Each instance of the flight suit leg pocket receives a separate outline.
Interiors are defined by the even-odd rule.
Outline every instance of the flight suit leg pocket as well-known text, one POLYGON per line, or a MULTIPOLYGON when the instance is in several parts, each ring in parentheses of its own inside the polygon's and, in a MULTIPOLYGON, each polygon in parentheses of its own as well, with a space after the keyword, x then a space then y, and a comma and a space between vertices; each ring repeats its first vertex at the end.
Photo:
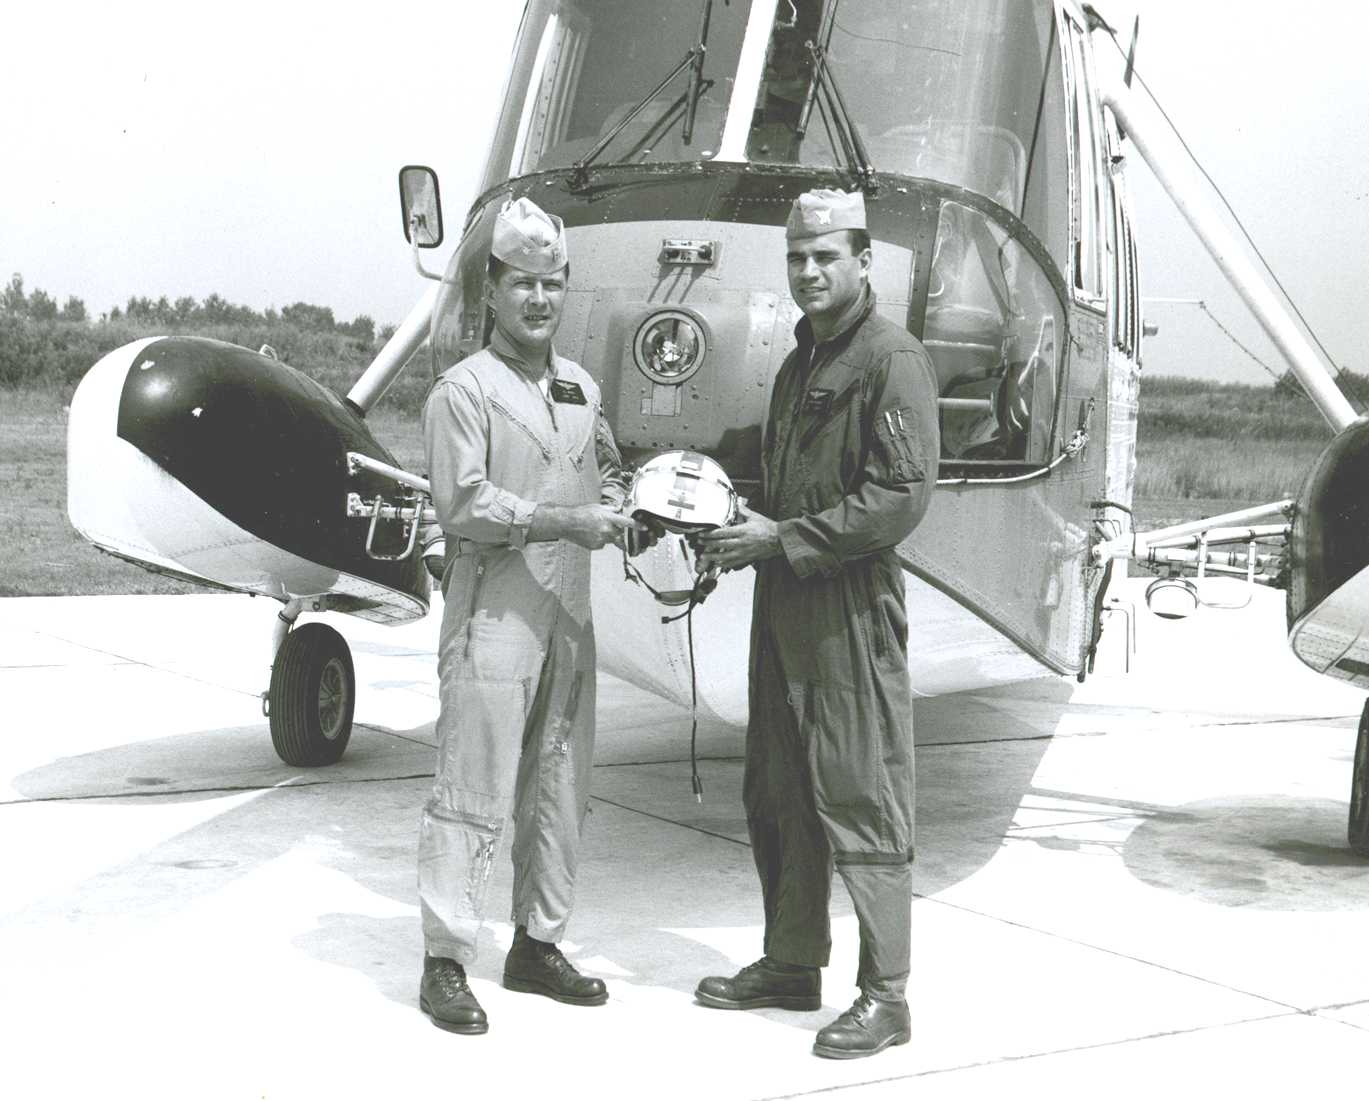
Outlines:
POLYGON ((883 827, 883 749, 877 727, 872 731, 862 712, 856 691, 848 686, 809 684, 803 723, 817 809, 835 853, 872 852, 882 849, 883 827))
POLYGON ((463 947, 473 956, 475 942, 484 913, 486 892, 503 835, 502 819, 449 806, 429 805, 423 816, 419 839, 418 884, 425 938, 430 946, 463 947))
POLYGON ((494 680, 457 675, 441 685, 443 715, 451 717, 451 725, 439 738, 439 774, 453 793, 480 797, 474 800, 493 813, 511 808, 528 709, 528 685, 525 679, 494 680))

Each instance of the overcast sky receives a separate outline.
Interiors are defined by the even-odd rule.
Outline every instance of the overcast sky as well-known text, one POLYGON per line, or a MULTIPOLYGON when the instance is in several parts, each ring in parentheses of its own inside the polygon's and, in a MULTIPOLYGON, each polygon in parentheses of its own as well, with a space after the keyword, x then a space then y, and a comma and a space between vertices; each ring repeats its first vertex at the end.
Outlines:
MULTIPOLYGON (((211 292, 258 309, 302 300, 331 307, 341 320, 365 313, 381 323, 397 323, 423 289, 403 244, 395 175, 403 163, 428 163, 439 169, 451 242, 477 184, 521 7, 516 0, 420 0, 361 15, 351 6, 245 0, 207 15, 193 5, 127 0, 119 4, 26 5, 7 15, 1 51, 0 279, 14 271, 60 300, 77 294, 96 315, 133 295, 203 298, 211 292)), ((1363 60, 1369 13, 1357 0, 1100 0, 1098 7, 1129 37, 1132 13, 1141 12, 1138 69, 1226 195, 1331 354, 1342 365, 1369 373, 1369 138, 1369 86, 1363 60)), ((1275 371, 1284 366, 1135 156, 1128 159, 1145 297, 1200 299, 1275 371)), ((1146 370, 1256 382, 1270 379, 1194 307, 1153 303, 1145 311, 1161 332, 1146 345, 1146 370)))

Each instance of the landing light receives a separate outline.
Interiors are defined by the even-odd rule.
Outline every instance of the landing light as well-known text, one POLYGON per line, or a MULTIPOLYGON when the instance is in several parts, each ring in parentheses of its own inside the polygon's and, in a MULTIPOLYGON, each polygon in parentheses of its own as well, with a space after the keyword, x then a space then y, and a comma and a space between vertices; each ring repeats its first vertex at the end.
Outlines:
POLYGON ((692 316, 681 311, 670 310, 656 313, 639 327, 634 343, 634 358, 639 369, 649 378, 656 382, 668 385, 681 384, 698 370, 707 352, 707 342, 701 326, 692 316))

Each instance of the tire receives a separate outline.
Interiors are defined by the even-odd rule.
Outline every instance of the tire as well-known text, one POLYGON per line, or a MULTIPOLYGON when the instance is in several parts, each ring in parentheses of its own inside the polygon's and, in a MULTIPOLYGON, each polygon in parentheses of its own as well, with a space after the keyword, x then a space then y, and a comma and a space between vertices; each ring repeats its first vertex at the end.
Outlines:
POLYGON ((284 763, 299 767, 314 767, 336 763, 342 756, 350 737, 355 701, 355 673, 348 645, 339 632, 323 623, 309 623, 290 631, 280 647, 273 664, 269 692, 269 722, 273 748, 284 763))
POLYGON ((1366 703, 1359 723, 1354 757, 1347 832, 1350 847, 1359 855, 1369 857, 1369 702, 1366 703))

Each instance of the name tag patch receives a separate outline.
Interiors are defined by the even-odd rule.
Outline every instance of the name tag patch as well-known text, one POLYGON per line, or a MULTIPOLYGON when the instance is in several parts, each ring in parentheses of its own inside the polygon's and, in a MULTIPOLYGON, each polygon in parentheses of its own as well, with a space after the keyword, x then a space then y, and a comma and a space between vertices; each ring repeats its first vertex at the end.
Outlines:
POLYGON ((586 405, 586 398, 579 384, 574 381, 555 379, 550 382, 550 394, 553 401, 559 403, 586 405))
POLYGON ((801 411, 806 414, 825 415, 830 408, 834 393, 832 389, 819 388, 808 390, 805 395, 801 411))

